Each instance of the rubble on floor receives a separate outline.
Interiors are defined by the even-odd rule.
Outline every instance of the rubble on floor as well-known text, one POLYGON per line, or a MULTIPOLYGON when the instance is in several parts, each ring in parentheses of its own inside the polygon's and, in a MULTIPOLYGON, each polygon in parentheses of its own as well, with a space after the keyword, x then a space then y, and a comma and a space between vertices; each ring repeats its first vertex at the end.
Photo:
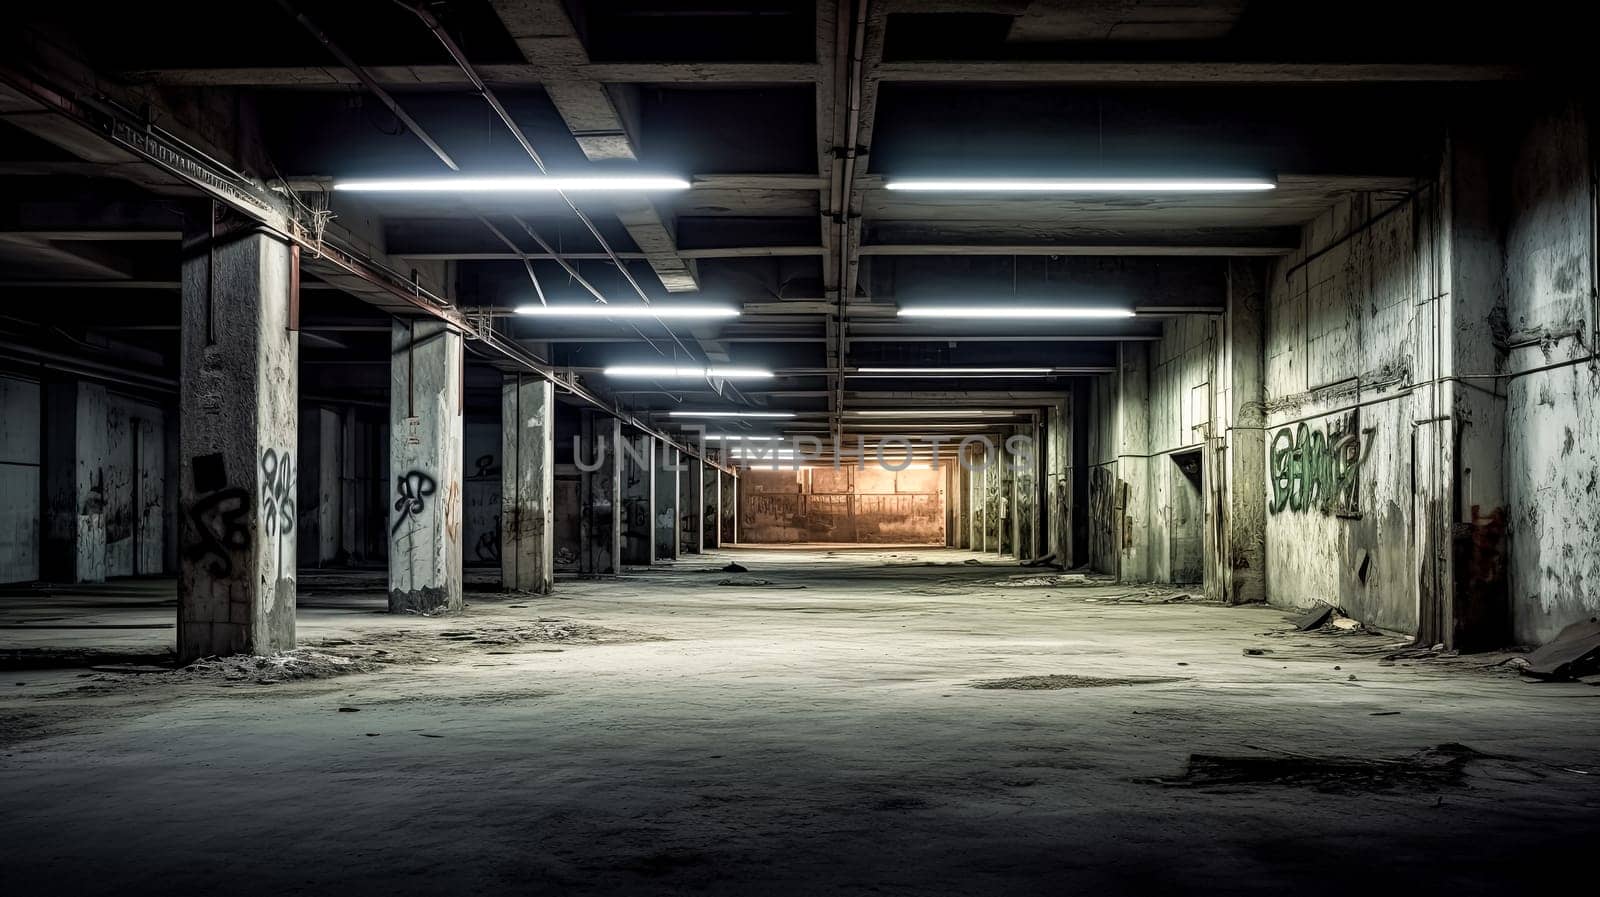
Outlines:
POLYGON ((1284 752, 1273 755, 1225 755, 1191 754, 1185 772, 1179 777, 1149 779, 1150 783, 1170 787, 1235 790, 1255 786, 1307 788, 1326 793, 1355 793, 1398 790, 1434 790, 1462 785, 1468 764, 1486 756, 1463 744, 1446 743, 1399 758, 1326 757, 1284 752))
POLYGON ((1600 673, 1600 620, 1592 619, 1571 624, 1562 629, 1556 638, 1525 656, 1517 666, 1524 675, 1546 680, 1570 680, 1600 673))

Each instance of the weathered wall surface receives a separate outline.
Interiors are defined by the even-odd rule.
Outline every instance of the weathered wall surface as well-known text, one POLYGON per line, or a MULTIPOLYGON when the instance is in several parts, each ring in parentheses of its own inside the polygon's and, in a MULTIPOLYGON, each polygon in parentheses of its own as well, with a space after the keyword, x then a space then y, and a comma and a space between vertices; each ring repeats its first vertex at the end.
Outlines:
POLYGON ((1412 421, 1418 413, 1412 402, 1416 306, 1423 298, 1414 247, 1417 211, 1414 202, 1361 229, 1390 205, 1369 195, 1358 195, 1339 203, 1305 228, 1301 250, 1280 260, 1269 278, 1265 362, 1267 493, 1267 599, 1286 608, 1333 603, 1363 622, 1402 632, 1414 632, 1417 622, 1412 543, 1412 421))
POLYGON ((1514 639, 1537 644, 1554 636, 1564 625, 1600 614, 1600 373, 1593 359, 1596 326, 1600 319, 1595 303, 1593 206, 1587 121, 1577 106, 1561 106, 1538 111, 1513 154, 1505 253, 1507 321, 1511 371, 1508 381, 1505 471, 1510 535, 1509 585, 1514 639))
POLYGON ((40 444, 41 396, 39 383, 33 380, 0 376, 0 583, 23 582, 39 579, 40 551, 40 444))
POLYGON ((945 537, 944 472, 930 469, 884 470, 872 466, 865 469, 823 467, 797 470, 746 470, 739 483, 739 539, 745 543, 851 542, 898 544, 943 544, 945 537))

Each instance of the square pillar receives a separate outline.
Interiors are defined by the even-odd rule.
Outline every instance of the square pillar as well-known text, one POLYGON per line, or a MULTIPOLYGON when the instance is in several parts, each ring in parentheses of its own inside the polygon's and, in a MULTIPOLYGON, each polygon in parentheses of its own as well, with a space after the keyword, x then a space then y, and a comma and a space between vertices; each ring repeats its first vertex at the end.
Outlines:
POLYGON ((554 557, 554 385, 543 376, 508 374, 502 384, 502 436, 500 556, 503 588, 548 595, 553 589, 554 557))
POLYGON ((1222 322, 1224 337, 1218 366, 1225 376, 1220 402, 1223 428, 1221 446, 1208 439, 1209 474, 1216 473, 1206 481, 1208 510, 1214 510, 1222 519, 1219 525, 1208 525, 1207 531, 1216 533, 1215 561, 1208 557, 1204 585, 1206 599, 1236 604, 1265 601, 1266 490, 1259 485, 1267 480, 1264 357, 1264 327, 1268 267, 1259 260, 1231 259, 1228 264, 1228 306, 1222 322))
POLYGON ((391 333, 390 476, 392 502, 389 514, 389 611, 430 614, 462 609, 463 431, 463 337, 439 321, 427 319, 394 320, 391 333))
POLYGON ((621 492, 619 450, 622 441, 620 420, 593 410, 583 410, 581 418, 580 436, 575 461, 579 471, 579 573, 586 576, 615 575, 623 553, 622 516, 617 509, 621 492))
POLYGON ((104 582, 107 573, 105 471, 108 453, 107 394, 104 386, 64 379, 44 381, 41 438, 41 455, 44 492, 41 577, 46 581, 67 583, 104 582))
POLYGON ((738 542, 737 520, 738 478, 729 472, 719 472, 719 481, 721 486, 719 510, 719 543, 723 545, 734 545, 738 542))
POLYGON ((719 468, 705 464, 703 491, 704 513, 702 523, 703 536, 702 549, 716 549, 720 544, 722 491, 721 486, 721 472, 719 468))
POLYGON ((684 457, 684 470, 680 476, 680 526, 684 552, 692 554, 702 553, 704 549, 704 491, 705 465, 700 458, 684 457))
POLYGON ((656 560, 678 559, 681 548, 680 523, 680 476, 682 472, 680 449, 658 440, 657 451, 652 458, 652 463, 655 467, 655 504, 653 512, 653 525, 656 560))
POLYGON ((623 562, 632 565, 650 565, 655 559, 654 516, 656 465, 654 461, 656 439, 646 433, 631 433, 620 443, 622 467, 623 549, 623 562))
POLYGON ((274 653, 294 647, 296 590, 298 334, 293 328, 298 259, 291 247, 268 236, 252 233, 211 242, 209 233, 182 263, 179 471, 180 537, 177 644, 180 662, 215 655, 274 653))

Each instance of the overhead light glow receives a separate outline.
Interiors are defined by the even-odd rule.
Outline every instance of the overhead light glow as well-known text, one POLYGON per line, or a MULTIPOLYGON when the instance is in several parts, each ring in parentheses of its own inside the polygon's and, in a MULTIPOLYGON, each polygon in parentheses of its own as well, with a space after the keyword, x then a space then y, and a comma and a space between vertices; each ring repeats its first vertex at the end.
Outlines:
POLYGON ((771 441, 776 441, 780 437, 772 436, 757 436, 753 435, 749 436, 732 434, 707 434, 702 438, 707 441, 758 441, 762 442, 771 441))
POLYGON ((668 417, 681 418, 792 418, 796 415, 791 412, 723 411, 671 411, 668 417))
POLYGON ((741 313, 738 309, 722 306, 695 304, 670 304, 654 305, 632 304, 586 304, 582 305, 526 305, 515 308, 515 314, 534 317, 567 318, 623 318, 702 319, 736 317, 741 313))
POLYGON ((606 367, 603 372, 606 376, 613 377, 705 378, 740 379, 760 379, 774 376, 772 372, 763 369, 722 366, 623 365, 606 367))
POLYGON ((1133 309, 1112 307, 1028 306, 981 306, 936 306, 901 308, 898 312, 899 317, 1001 319, 1106 319, 1135 317, 1133 309))
POLYGON ((978 178, 974 179, 906 179, 889 181, 886 185, 887 190, 930 192, 1034 192, 1057 193, 1197 193, 1266 191, 1275 189, 1276 181, 1264 179, 1162 178, 1087 178, 1043 179, 978 178))
POLYGON ((892 368, 861 367, 854 372, 859 375, 905 376, 955 376, 1004 374, 1025 375, 1048 375, 1054 373, 1054 369, 1047 367, 1025 367, 919 368, 892 368))
POLYGON ((336 191, 360 192, 483 193, 615 192, 648 192, 689 189, 689 181, 677 177, 612 175, 567 177, 549 176, 451 177, 401 178, 338 181, 333 185, 336 191))

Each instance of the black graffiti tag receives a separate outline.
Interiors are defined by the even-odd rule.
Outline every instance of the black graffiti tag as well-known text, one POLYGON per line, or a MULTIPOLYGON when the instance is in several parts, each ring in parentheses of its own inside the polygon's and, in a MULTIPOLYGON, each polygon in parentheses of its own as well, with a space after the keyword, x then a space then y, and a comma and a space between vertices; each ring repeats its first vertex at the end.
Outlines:
POLYGON ((436 481, 423 471, 413 470, 397 479, 397 499, 394 505, 396 520, 391 531, 391 535, 396 534, 407 519, 424 511, 426 507, 426 499, 435 494, 437 487, 436 481))
POLYGON ((225 578, 233 574, 232 552, 246 550, 250 545, 250 532, 245 522, 248 515, 249 497, 245 490, 237 488, 226 488, 195 501, 188 511, 198 542, 188 548, 187 554, 195 563, 210 557, 209 571, 214 578, 225 578))
POLYGON ((296 511, 294 492, 293 461, 291 454, 286 451, 281 454, 269 447, 262 454, 260 464, 262 475, 262 501, 263 523, 268 535, 289 534, 295 529, 296 511))

